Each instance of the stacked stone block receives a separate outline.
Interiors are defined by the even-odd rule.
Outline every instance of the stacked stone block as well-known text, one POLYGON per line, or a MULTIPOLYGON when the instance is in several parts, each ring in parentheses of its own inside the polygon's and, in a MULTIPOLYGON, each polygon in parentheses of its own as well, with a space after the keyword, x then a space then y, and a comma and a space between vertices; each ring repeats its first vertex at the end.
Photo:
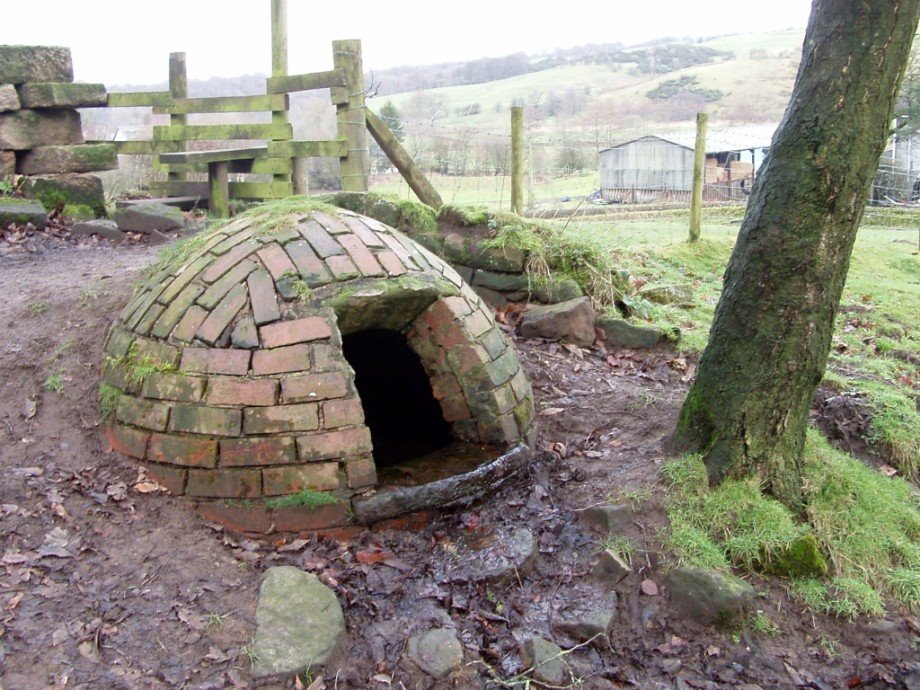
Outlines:
POLYGON ((147 462, 150 474, 176 494, 186 494, 226 512, 234 507, 225 500, 260 500, 305 492, 324 492, 341 500, 337 505, 282 518, 262 502, 238 512, 247 530, 281 520, 296 530, 346 523, 350 497, 377 484, 371 437, 351 369, 342 352, 342 332, 378 328, 401 329, 429 375, 433 393, 457 439, 507 448, 532 439, 534 413, 530 388, 515 355, 484 303, 446 263, 397 231, 371 219, 338 209, 296 211, 278 216, 270 204, 259 209, 264 218, 244 217, 191 240, 192 247, 158 268, 125 306, 107 339, 104 380, 109 396, 118 395, 108 433, 114 449, 147 462))
POLYGON ((0 179, 18 174, 27 176, 22 185, 25 195, 40 199, 48 211, 60 203, 88 206, 98 215, 104 214, 104 193, 99 176, 84 174, 117 168, 115 144, 84 144, 81 117, 76 108, 106 106, 107 94, 103 84, 74 84, 70 48, 29 46, 0 46, 0 179))

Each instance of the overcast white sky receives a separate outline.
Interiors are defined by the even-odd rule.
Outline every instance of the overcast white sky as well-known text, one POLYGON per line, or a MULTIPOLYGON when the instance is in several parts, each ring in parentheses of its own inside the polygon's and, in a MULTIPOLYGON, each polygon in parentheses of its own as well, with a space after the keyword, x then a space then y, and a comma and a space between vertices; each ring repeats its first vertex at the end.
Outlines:
MULTIPOLYGON (((289 28, 289 72, 296 73, 331 69, 331 40, 361 38, 366 69, 406 65, 419 65, 523 52, 533 53, 588 43, 622 42, 632 44, 664 36, 704 36, 805 27, 811 0, 777 0, 738 2, 703 0, 569 0, 558 3, 528 3, 512 0, 465 0, 449 3, 392 0, 388 2, 288 0, 289 28)), ((190 79, 270 71, 270 0, 149 0, 142 3, 129 0, 3 0, 0 44, 64 45, 72 48, 76 80, 109 84, 165 82, 170 52, 185 51, 190 79)))

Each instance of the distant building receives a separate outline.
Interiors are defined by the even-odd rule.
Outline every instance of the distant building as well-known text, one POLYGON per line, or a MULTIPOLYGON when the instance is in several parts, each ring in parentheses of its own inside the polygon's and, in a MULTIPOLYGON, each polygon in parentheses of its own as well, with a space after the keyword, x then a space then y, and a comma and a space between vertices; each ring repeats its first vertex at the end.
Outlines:
MULTIPOLYGON (((599 172, 602 198, 610 201, 628 203, 662 200, 688 200, 692 186, 695 132, 679 133, 644 137, 602 150, 599 154, 599 172)), ((712 131, 707 134, 704 198, 713 201, 743 198, 749 192, 755 176, 771 143, 775 125, 738 127, 712 131)))

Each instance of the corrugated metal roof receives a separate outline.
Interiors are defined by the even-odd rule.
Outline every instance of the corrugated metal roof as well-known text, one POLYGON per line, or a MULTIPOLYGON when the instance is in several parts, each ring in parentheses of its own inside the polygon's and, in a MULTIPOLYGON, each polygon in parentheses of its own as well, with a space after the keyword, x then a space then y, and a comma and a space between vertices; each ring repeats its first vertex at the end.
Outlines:
MULTIPOLYGON (((747 125, 708 131, 706 139, 706 153, 715 153, 729 151, 740 151, 770 147, 777 125, 747 125)), ((689 131, 646 136, 604 149, 604 151, 621 147, 642 140, 654 138, 666 141, 691 150, 695 147, 695 131, 689 131)))

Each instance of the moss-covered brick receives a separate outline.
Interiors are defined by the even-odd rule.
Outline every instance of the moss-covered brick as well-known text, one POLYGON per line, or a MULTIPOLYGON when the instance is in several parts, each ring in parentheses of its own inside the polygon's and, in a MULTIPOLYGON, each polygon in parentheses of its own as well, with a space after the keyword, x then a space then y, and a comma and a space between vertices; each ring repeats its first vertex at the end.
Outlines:
POLYGON ((246 408, 243 413, 243 428, 246 435, 298 431, 307 431, 319 429, 318 405, 313 403, 304 404, 284 405, 265 408, 246 408))
POLYGON ((535 410, 532 398, 527 397, 514 408, 513 415, 522 433, 526 433, 533 425, 535 417, 535 410))
MULTIPOLYGON (((235 221, 222 229, 218 237, 223 236, 219 241, 209 247, 207 251, 216 256, 223 256, 236 247, 250 239, 254 235, 254 230, 251 219, 240 219, 240 221, 235 221)), ((258 248, 254 246, 253 251, 258 248)))
POLYGON ((259 269, 249 275, 247 281, 255 324, 260 325, 276 321, 282 317, 278 305, 274 281, 266 269, 259 269))
POLYGON ((170 414, 170 407, 165 404, 144 400, 123 394, 118 401, 116 409, 116 419, 121 422, 135 426, 156 431, 165 431, 170 414))
POLYGON ((246 280, 248 275, 257 269, 257 264, 249 260, 242 260, 208 288, 197 300, 200 305, 209 310, 213 309, 232 291, 241 286, 242 282, 246 280))
POLYGON ((179 348, 162 342, 145 338, 139 338, 135 341, 136 355, 137 360, 146 359, 159 366, 167 366, 171 367, 178 364, 181 352, 179 348))
POLYGON ((102 144, 83 144, 35 147, 17 158, 17 173, 25 175, 67 173, 77 173, 112 170, 117 168, 117 158, 115 145, 110 143, 102 144))
POLYGON ((194 403, 201 402, 204 391, 206 380, 200 377, 195 377, 178 374, 152 373, 146 377, 142 390, 143 397, 165 400, 194 403))
POLYGON ((277 403, 279 383, 273 379, 253 379, 222 377, 212 377, 208 384, 207 401, 208 405, 271 406, 277 403))
POLYGON ((264 347, 271 349, 316 340, 326 339, 332 337, 332 330, 328 322, 321 317, 313 316, 304 318, 268 324, 260 328, 260 335, 264 347))
POLYGON ((310 369, 311 346, 304 344, 300 344, 268 350, 258 350, 253 353, 252 364, 253 373, 258 376, 303 371, 310 369))
POLYGON ((185 494, 185 488, 188 476, 188 470, 173 466, 153 464, 147 464, 146 469, 149 477, 162 486, 171 494, 176 496, 185 494))
MULTIPOLYGON (((107 94, 104 84, 56 82, 34 82, 23 84, 17 89, 22 108, 49 109, 68 109, 105 106, 107 102, 107 94)), ((79 169, 73 172, 84 172, 79 169)), ((114 146, 112 146, 113 156, 114 158, 114 146)))
POLYGON ((183 289, 178 295, 160 315, 150 332, 153 336, 166 339, 204 289, 202 285, 190 285, 183 289))
POLYGON ((237 283, 203 321, 196 334, 197 337, 206 343, 211 344, 217 343, 221 336, 236 316, 247 305, 248 295, 246 287, 237 283))
POLYGON ((314 220, 311 220, 299 226, 300 232, 320 258, 326 259, 330 257, 344 254, 345 252, 341 245, 334 239, 329 234, 324 227, 314 220))
POLYGON ((268 496, 273 496, 293 494, 306 490, 315 491, 330 491, 339 489, 339 483, 338 462, 318 462, 304 465, 264 468, 262 472, 263 478, 263 495, 268 496))
POLYGON ((28 82, 73 82, 73 68, 70 48, 64 47, 12 45, 2 45, 0 49, 0 83, 13 84, 22 84, 28 82))
POLYGON ((135 337, 132 333, 124 329, 117 327, 113 327, 110 331, 106 342, 105 349, 106 354, 111 357, 116 358, 125 356, 129 350, 131 345, 134 341, 135 337))
POLYGON ((173 409, 170 424, 170 431, 193 433, 218 436, 240 436, 242 415, 241 410, 178 404, 173 409))
POLYGON ((509 349, 504 354, 494 361, 485 366, 489 378, 494 386, 499 386, 509 380, 521 369, 514 351, 509 349))
POLYGON ((507 342, 498 327, 493 328, 480 338, 480 342, 489 354, 491 359, 496 359, 503 355, 508 348, 507 342))
POLYGON ((161 304, 153 303, 135 327, 134 330, 138 335, 145 335, 149 333, 155 322, 163 311, 164 307, 161 304))
POLYGON ((323 421, 322 425, 324 429, 333 429, 341 427, 363 424, 365 419, 364 412, 360 399, 356 398, 330 400, 322 403, 322 409, 323 421))
POLYGON ((477 309, 464 319, 464 322, 471 335, 475 338, 479 338, 489 332, 495 325, 494 320, 481 309, 477 309))
POLYGON ((296 463, 297 459, 295 439, 289 436, 272 436, 274 437, 221 439, 220 444, 220 456, 219 463, 221 467, 253 466, 268 465, 280 465, 296 463))
POLYGON ((481 442, 489 444, 505 445, 514 443, 520 439, 521 434, 517 423, 513 415, 502 415, 492 422, 487 423, 479 422, 478 427, 479 435, 481 442))
POLYGON ((518 402, 520 402, 527 398, 532 398, 532 391, 530 383, 522 370, 520 370, 511 378, 511 385, 518 402))
POLYGON ((439 400, 444 420, 450 423, 470 418, 471 414, 465 398, 463 394, 456 394, 439 400))
POLYGON ((146 450, 150 434, 148 432, 123 426, 119 424, 112 423, 105 426, 106 437, 113 450, 124 455, 139 459, 143 459, 146 454, 146 450))
POLYGON ((453 371, 458 377, 462 377, 472 370, 483 365, 492 362, 491 358, 485 348, 478 344, 469 344, 456 346, 450 349, 447 354, 448 361, 453 371))
MULTIPOLYGON (((204 282, 210 284, 215 282, 223 276, 229 271, 240 265, 244 260, 259 249, 261 245, 252 240, 241 243, 213 262, 201 273, 201 277, 204 282)), ((250 262, 255 269, 256 262, 250 262)), ((216 252, 212 248, 212 254, 216 252)))
POLYGON ((212 468, 217 465, 217 441, 214 439, 173 435, 169 434, 152 434, 148 449, 148 459, 156 462, 189 467, 212 468))
POLYGON ((334 278, 339 281, 344 281, 359 277, 360 274, 357 268, 350 258, 346 256, 330 256, 326 261, 326 265, 333 275, 334 278))
POLYGON ((348 429, 304 435, 297 438, 297 445, 299 457, 303 461, 310 461, 336 458, 345 456, 366 454, 372 452, 372 446, 370 432, 367 427, 348 429))
POLYGON ((299 274, 310 288, 330 283, 333 277, 323 263, 304 239, 285 244, 285 250, 295 265, 299 274))
POLYGON ((184 349, 182 353, 180 369, 187 372, 234 375, 243 376, 248 373, 251 354, 249 350, 224 348, 196 348, 190 347, 184 349))
POLYGON ((103 375, 102 379, 104 383, 126 393, 135 394, 139 393, 141 387, 140 382, 133 380, 129 383, 127 380, 127 373, 124 366, 108 361, 103 365, 103 375))
POLYGON ((171 281, 166 286, 158 298, 161 303, 168 304, 172 302, 180 293, 184 291, 187 287, 214 258, 209 255, 201 257, 189 264, 171 281))
POLYGON ((198 329, 208 315, 208 311, 196 304, 189 307, 172 332, 171 337, 178 341, 188 343, 192 342, 198 329))
POLYGON ((372 458, 368 457, 365 457, 346 461, 345 468, 346 482, 349 488, 356 489, 375 485, 377 482, 376 467, 372 458))
POLYGON ((186 493, 191 496, 217 498, 236 498, 241 499, 261 497, 261 472, 256 469, 194 469, 189 471, 186 493))
POLYGON ((284 377, 281 382, 282 399, 287 403, 309 401, 316 401, 343 397, 349 392, 348 381, 344 372, 336 372, 334 373, 312 374, 304 374, 284 377))

